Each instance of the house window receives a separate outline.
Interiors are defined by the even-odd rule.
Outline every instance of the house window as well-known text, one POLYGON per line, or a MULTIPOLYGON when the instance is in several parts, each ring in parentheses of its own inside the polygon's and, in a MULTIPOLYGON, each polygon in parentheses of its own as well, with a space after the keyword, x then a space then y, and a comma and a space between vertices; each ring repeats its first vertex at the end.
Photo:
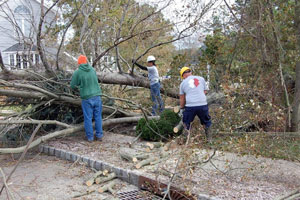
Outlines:
POLYGON ((37 54, 29 54, 31 55, 24 54, 20 54, 16 53, 18 54, 10 54, 9 57, 9 63, 11 67, 15 67, 17 69, 26 69, 30 67, 30 64, 34 64, 34 62, 39 62, 39 55, 37 54))
POLYGON ((18 53, 16 56, 16 62, 17 60, 16 65, 16 67, 19 69, 21 69, 21 57, 18 53))
POLYGON ((106 55, 104 58, 104 62, 108 63, 106 62, 108 62, 108 57, 106 55))
POLYGON ((29 68, 28 67, 28 56, 27 55, 23 55, 23 69, 29 68))
POLYGON ((16 22, 16 26, 15 24, 16 33, 15 31, 16 36, 23 36, 27 37, 30 35, 31 29, 30 18, 30 14, 31 14, 29 9, 25 6, 23 5, 19 5, 21 6, 17 6, 14 11, 16 22))
POLYGON ((40 59, 39 54, 35 54, 35 63, 38 64, 40 59))
POLYGON ((33 54, 30 54, 30 60, 33 65, 33 60, 34 62, 33 58, 33 54))
POLYGON ((14 54, 10 54, 10 66, 15 66, 15 55, 14 54))

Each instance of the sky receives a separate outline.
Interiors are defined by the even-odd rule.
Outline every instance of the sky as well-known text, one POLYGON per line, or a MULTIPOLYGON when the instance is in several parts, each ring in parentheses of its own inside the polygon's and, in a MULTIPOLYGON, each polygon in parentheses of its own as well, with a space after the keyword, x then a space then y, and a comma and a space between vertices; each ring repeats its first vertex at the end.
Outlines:
MULTIPOLYGON (((170 20, 170 21, 175 23, 180 21, 184 21, 185 18, 177 15, 179 12, 183 14, 190 13, 193 15, 195 15, 201 11, 201 6, 197 6, 196 10, 192 10, 192 8, 195 8, 195 0, 173 0, 169 7, 163 11, 165 18, 170 20)), ((194 31, 193 35, 180 41, 173 43, 178 49, 191 48, 199 48, 203 43, 204 38, 207 33, 200 27, 195 31, 194 31)), ((217 1, 210 11, 206 13, 206 14, 201 21, 200 24, 205 25, 207 20, 210 20, 212 16, 214 11, 216 11, 220 6, 225 5, 224 0, 217 0, 217 1)), ((155 7, 155 5, 159 9, 164 6, 169 1, 163 0, 137 0, 138 2, 143 3, 147 3, 155 7)), ((182 29, 190 23, 186 21, 178 25, 179 29, 182 29)), ((198 0, 198 5, 208 4, 210 0, 198 0)), ((235 0, 226 0, 230 5, 233 4, 235 0)))

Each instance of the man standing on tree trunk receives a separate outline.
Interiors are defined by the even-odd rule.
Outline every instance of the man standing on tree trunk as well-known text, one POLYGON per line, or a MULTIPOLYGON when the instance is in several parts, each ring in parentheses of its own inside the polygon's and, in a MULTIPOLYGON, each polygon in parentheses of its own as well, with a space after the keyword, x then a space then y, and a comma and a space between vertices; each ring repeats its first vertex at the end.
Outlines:
POLYGON ((140 69, 148 71, 148 78, 150 82, 150 86, 151 98, 153 102, 152 111, 152 115, 157 115, 163 111, 164 110, 164 106, 162 98, 160 92, 160 84, 158 71, 156 66, 155 63, 156 60, 154 56, 148 56, 147 61, 147 67, 145 67, 135 62, 137 61, 133 60, 132 59, 133 64, 137 65, 140 69))
POLYGON ((92 66, 88 64, 86 56, 80 55, 78 59, 78 63, 79 67, 74 73, 72 77, 71 84, 71 88, 74 89, 79 88, 80 94, 82 101, 81 103, 84 117, 84 125, 86 134, 86 138, 88 142, 92 142, 94 139, 92 120, 94 116, 95 122, 95 127, 96 131, 95 135, 97 141, 102 141, 103 134, 102 125, 102 103, 100 95, 101 95, 101 90, 98 82, 98 78, 96 72, 92 66))
POLYGON ((183 80, 180 85, 180 113, 185 128, 189 135, 190 124, 194 119, 196 115, 199 117, 201 124, 205 126, 205 135, 209 142, 211 142, 211 134, 210 130, 211 122, 211 118, 209 115, 209 111, 207 103, 206 95, 208 90, 206 83, 203 77, 197 76, 193 76, 190 68, 184 66, 180 71, 180 75, 183 80))

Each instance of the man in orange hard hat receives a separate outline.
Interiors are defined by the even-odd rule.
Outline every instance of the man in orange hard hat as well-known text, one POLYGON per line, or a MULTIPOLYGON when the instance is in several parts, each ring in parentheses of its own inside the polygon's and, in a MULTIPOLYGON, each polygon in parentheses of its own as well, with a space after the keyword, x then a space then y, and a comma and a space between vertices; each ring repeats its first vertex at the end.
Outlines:
POLYGON ((210 134, 211 119, 208 108, 206 96, 208 89, 206 82, 203 77, 197 76, 192 75, 192 70, 188 67, 183 67, 180 71, 180 75, 183 80, 180 85, 180 115, 182 116, 182 120, 185 128, 189 133, 190 128, 190 124, 194 119, 196 115, 198 116, 202 125, 204 125, 205 129, 206 138, 211 142, 211 132, 210 134))
POLYGON ((96 131, 95 135, 97 141, 102 141, 103 134, 102 125, 102 103, 100 95, 101 95, 101 89, 98 82, 98 78, 95 70, 92 66, 88 64, 86 56, 80 55, 78 59, 78 63, 79 67, 74 73, 72 77, 71 84, 72 89, 78 88, 80 92, 80 96, 82 100, 81 102, 84 118, 84 124, 86 136, 88 142, 92 142, 94 139, 92 119, 95 118, 95 127, 96 131))

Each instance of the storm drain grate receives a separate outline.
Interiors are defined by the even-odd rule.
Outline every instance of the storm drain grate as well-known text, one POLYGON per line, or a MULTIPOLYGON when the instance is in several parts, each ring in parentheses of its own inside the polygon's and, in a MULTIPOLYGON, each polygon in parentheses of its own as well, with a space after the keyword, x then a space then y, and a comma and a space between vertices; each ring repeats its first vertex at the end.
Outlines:
POLYGON ((152 193, 145 191, 134 190, 134 191, 125 192, 119 193, 116 195, 118 196, 120 200, 159 200, 163 199, 159 197, 152 194, 152 193))

